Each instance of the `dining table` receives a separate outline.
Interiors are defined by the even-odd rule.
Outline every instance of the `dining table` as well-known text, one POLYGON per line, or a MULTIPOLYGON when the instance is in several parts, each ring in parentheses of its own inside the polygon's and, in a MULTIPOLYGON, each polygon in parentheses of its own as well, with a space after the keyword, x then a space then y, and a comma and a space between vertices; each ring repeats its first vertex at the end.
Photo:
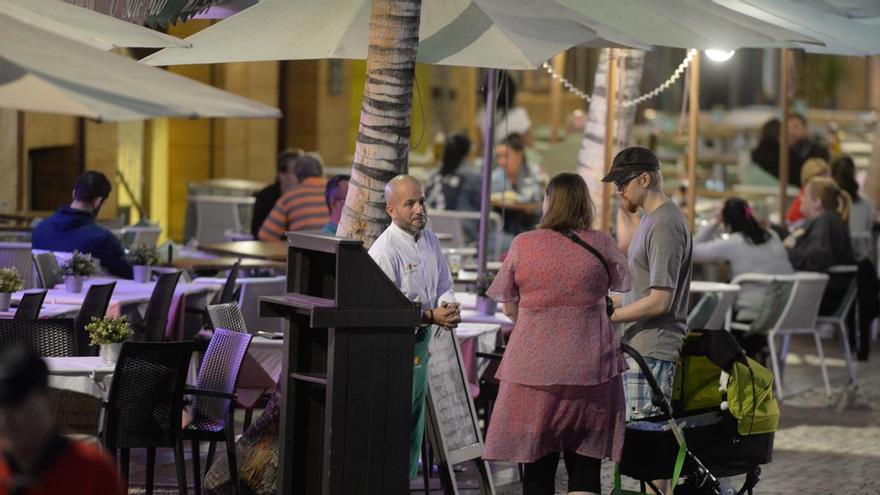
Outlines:
MULTIPOLYGON (((142 317, 155 287, 155 282, 138 283, 131 280, 102 277, 93 277, 84 281, 82 292, 77 293, 69 292, 65 289, 64 284, 60 284, 48 290, 43 305, 65 306, 73 306, 66 314, 75 316, 84 301, 90 285, 116 282, 107 312, 108 316, 127 315, 136 320, 142 317)), ((174 340, 184 339, 185 311, 186 306, 203 306, 213 294, 222 289, 220 284, 191 283, 181 282, 176 287, 168 318, 166 336, 174 340)), ((12 293, 11 300, 15 305, 21 300, 24 291, 12 293)))
POLYGON ((277 241, 263 241, 251 240, 249 241, 237 241, 200 245, 199 249, 203 251, 227 257, 232 257, 253 258, 276 261, 287 261, 288 247, 287 242, 277 241))

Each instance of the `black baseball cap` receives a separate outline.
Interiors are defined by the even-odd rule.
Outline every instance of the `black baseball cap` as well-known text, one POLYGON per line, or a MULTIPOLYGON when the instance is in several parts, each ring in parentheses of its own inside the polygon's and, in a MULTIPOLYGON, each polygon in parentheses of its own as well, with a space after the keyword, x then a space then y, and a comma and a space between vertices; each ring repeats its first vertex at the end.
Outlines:
POLYGON ((617 182, 625 179, 636 173, 643 172, 652 172, 660 170, 660 166, 659 161, 653 151, 647 148, 641 147, 630 147, 621 151, 614 157, 610 171, 602 180, 602 182, 617 182))

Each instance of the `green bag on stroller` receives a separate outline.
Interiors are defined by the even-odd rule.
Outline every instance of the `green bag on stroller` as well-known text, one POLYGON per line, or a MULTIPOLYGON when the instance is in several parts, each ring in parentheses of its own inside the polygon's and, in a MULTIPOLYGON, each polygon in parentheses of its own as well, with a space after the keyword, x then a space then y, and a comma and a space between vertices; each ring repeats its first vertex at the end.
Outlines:
POLYGON ((741 436, 776 432, 779 418, 779 406, 773 392, 773 376, 771 371, 750 358, 744 362, 733 355, 739 348, 732 336, 724 331, 714 331, 694 330, 685 338, 676 372, 673 393, 673 407, 676 413, 690 414, 699 411, 719 409, 728 411, 737 421, 737 432, 741 436))

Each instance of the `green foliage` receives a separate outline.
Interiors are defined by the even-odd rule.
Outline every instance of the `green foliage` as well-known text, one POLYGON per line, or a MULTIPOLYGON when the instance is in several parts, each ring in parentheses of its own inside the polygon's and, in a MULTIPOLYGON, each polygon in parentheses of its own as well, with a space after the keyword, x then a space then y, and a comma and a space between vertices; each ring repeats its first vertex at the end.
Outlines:
POLYGON ((103 317, 105 318, 92 317, 91 322, 86 325, 85 329, 88 333, 92 345, 110 344, 124 342, 132 335, 131 325, 126 316, 119 317, 103 317))
POLYGON ((155 265, 158 261, 158 250, 153 246, 141 245, 131 249, 127 255, 126 258, 131 265, 155 265))
POLYGON ((96 270, 95 261, 91 254, 84 253, 74 250, 70 259, 63 264, 62 268, 64 275, 81 276, 88 276, 93 274, 96 270))
POLYGON ((0 269, 0 292, 15 292, 21 290, 23 287, 23 282, 15 267, 0 269))

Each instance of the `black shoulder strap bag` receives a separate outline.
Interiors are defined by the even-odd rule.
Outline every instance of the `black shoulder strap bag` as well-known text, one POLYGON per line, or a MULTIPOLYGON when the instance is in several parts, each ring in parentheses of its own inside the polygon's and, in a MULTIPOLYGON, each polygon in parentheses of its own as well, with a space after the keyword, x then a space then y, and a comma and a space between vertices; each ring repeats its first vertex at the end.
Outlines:
MULTIPOLYGON (((576 244, 580 246, 588 251, 597 258, 604 268, 608 277, 609 283, 610 284, 612 279, 609 267, 605 259, 600 252, 580 238, 572 230, 568 230, 562 233, 564 235, 576 244)), ((609 317, 615 312, 614 304, 611 298, 606 295, 606 313, 609 317)))

